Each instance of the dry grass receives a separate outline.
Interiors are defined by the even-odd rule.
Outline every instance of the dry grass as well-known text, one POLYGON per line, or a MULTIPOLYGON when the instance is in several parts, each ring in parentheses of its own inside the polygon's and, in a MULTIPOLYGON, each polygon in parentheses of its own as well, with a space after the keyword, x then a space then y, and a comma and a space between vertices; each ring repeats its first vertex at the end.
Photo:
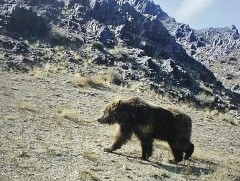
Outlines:
POLYGON ((51 64, 49 63, 45 64, 44 69, 44 73, 45 71, 46 75, 51 75, 59 73, 64 74, 66 73, 66 69, 67 63, 65 62, 60 62, 62 63, 55 64, 51 64))
POLYGON ((209 95, 204 92, 201 93, 195 96, 196 100, 197 100, 204 105, 205 104, 210 104, 214 101, 213 96, 211 96, 209 95))
POLYGON ((128 89, 137 93, 140 93, 141 91, 140 87, 141 89, 142 86, 140 85, 142 84, 137 81, 132 81, 128 83, 127 87, 128 89))
POLYGON ((238 120, 234 120, 230 115, 226 113, 221 113, 221 111, 218 115, 218 118, 223 121, 226 122, 227 122, 233 125, 238 126, 239 122, 236 121, 238 120))
POLYGON ((205 113, 205 114, 210 116, 216 119, 217 120, 223 121, 231 124, 235 126, 239 126, 239 121, 235 119, 229 114, 227 112, 225 113, 219 112, 219 111, 215 109, 216 110, 207 110, 206 108, 205 113))
POLYGON ((228 160, 228 165, 230 165, 230 169, 234 171, 236 171, 236 173, 239 173, 238 177, 239 176, 240 177, 240 162, 239 158, 238 160, 233 157, 228 160))
POLYGON ((12 121, 16 120, 17 118, 18 120, 18 117, 13 115, 7 115, 6 117, 5 115, 5 120, 12 121))
POLYGON ((80 122, 79 121, 76 111, 70 109, 64 108, 59 110, 58 109, 58 113, 60 118, 64 118, 76 123, 80 122))
POLYGON ((97 158, 96 153, 92 152, 94 151, 88 150, 82 153, 82 155, 83 157, 90 161, 95 162, 96 162, 97 158))
POLYGON ((82 66, 83 66, 83 70, 85 70, 92 66, 93 66, 93 64, 92 60, 88 59, 86 59, 85 61, 84 59, 82 66))
POLYGON ((95 176, 90 172, 86 171, 79 171, 79 177, 82 178, 80 179, 86 181, 88 180, 91 181, 89 180, 94 181, 100 181, 101 179, 95 176))
POLYGON ((37 79, 42 79, 44 77, 44 73, 43 69, 37 68, 36 67, 34 68, 30 71, 29 70, 29 75, 35 77, 37 79))
POLYGON ((83 86, 98 87, 104 87, 105 85, 105 81, 102 77, 94 75, 90 75, 82 76, 78 73, 77 72, 74 76, 73 81, 74 84, 78 86, 85 87, 83 86))
POLYGON ((204 93, 210 95, 211 95, 213 91, 212 88, 211 88, 208 86, 207 86, 200 82, 200 86, 199 86, 204 93))
POLYGON ((0 53, 0 61, 6 60, 5 59, 5 58, 3 54, 4 53, 0 53))
POLYGON ((205 108, 204 111, 205 115, 212 117, 217 118, 219 114, 219 111, 215 109, 214 110, 207 108, 205 108))
POLYGON ((119 46, 117 47, 113 48, 115 49, 110 49, 109 51, 112 55, 118 59, 125 58, 123 57, 128 57, 128 53, 126 48, 119 46))
POLYGON ((32 112, 37 112, 37 108, 36 105, 34 105, 31 101, 25 100, 21 100, 23 101, 19 102, 18 106, 17 104, 17 109, 22 110, 22 111, 25 110, 32 112))
POLYGON ((107 69, 109 70, 106 70, 100 73, 100 74, 102 78, 103 79, 105 80, 107 84, 111 84, 120 85, 124 82, 123 79, 122 75, 116 70, 112 69, 107 69))
POLYGON ((50 64, 51 63, 47 63, 43 66, 45 67, 35 67, 31 70, 29 71, 29 75, 35 77, 37 79, 43 79, 44 77, 51 76, 58 74, 65 74, 66 72, 66 62, 62 62, 57 64, 54 63, 50 64))

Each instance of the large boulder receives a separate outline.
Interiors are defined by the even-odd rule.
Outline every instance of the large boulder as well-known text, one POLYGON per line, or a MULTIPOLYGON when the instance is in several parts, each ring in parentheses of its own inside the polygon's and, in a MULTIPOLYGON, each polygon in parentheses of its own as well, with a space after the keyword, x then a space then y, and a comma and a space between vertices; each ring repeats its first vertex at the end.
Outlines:
POLYGON ((104 27, 100 32, 99 35, 99 39, 106 47, 110 47, 110 48, 114 47, 114 46, 116 43, 116 39, 114 34, 113 34, 108 27, 104 27))
POLYGON ((0 47, 1 47, 6 50, 8 51, 6 52, 17 54, 26 54, 30 52, 30 47, 25 42, 21 41, 19 41, 12 39, 11 38, 0 35, 0 47))
POLYGON ((13 5, 9 7, 7 5, 5 9, 7 9, 4 13, 5 27, 7 31, 9 31, 23 34, 27 35, 31 35, 35 36, 40 35, 44 35, 48 33, 49 27, 46 22, 42 17, 37 15, 32 9, 31 7, 28 7, 16 5, 13 5))

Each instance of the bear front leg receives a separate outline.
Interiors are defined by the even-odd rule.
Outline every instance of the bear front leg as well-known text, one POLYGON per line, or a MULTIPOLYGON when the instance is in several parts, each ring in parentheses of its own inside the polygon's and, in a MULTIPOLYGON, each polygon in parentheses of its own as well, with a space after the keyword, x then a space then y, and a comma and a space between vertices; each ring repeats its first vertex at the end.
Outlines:
POLYGON ((153 140, 151 139, 141 139, 142 152, 142 156, 141 159, 146 160, 148 160, 152 154, 153 148, 153 140))
POLYGON ((115 137, 114 140, 113 144, 108 148, 105 148, 104 151, 107 152, 111 152, 118 149, 130 139, 132 135, 132 129, 126 126, 120 126, 120 128, 115 137))
POLYGON ((107 152, 111 152, 117 149, 121 148, 121 147, 127 140, 121 137, 115 137, 115 139, 113 143, 110 147, 106 148, 104 148, 104 151, 107 152))

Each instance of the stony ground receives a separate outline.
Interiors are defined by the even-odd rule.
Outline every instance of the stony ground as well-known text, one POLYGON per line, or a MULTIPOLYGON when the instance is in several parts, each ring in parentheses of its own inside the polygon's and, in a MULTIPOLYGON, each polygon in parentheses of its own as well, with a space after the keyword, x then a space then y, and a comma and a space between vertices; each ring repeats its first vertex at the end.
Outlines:
POLYGON ((197 110, 189 103, 178 103, 170 100, 166 97, 155 94, 149 91, 141 92, 112 85, 104 87, 77 87, 72 82, 72 76, 60 74, 36 78, 27 74, 17 74, 0 71, 0 180, 15 180, 19 181, 34 180, 118 180, 198 180, 240 180, 240 127, 232 125, 223 119, 224 115, 208 110, 197 110), (103 148, 111 144, 115 126, 111 127, 93 121, 100 113, 101 108, 115 97, 126 97, 139 95, 147 100, 165 107, 173 107, 181 109, 193 118, 193 133, 192 140, 195 145, 196 149, 190 161, 184 161, 177 165, 168 164, 169 154, 168 145, 157 140, 154 144, 154 152, 149 162, 140 160, 141 151, 139 142, 135 137, 119 150, 114 153, 103 153, 103 148))

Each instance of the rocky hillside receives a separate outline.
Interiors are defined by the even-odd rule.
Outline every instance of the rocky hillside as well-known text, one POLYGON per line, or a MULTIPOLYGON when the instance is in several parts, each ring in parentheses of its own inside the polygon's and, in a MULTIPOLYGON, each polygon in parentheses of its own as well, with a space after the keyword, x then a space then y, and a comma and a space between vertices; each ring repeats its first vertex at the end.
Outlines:
POLYGON ((175 37, 176 41, 182 45, 187 52, 189 56, 191 56, 198 61, 204 64, 208 69, 212 71, 219 81, 220 80, 224 86, 239 94, 240 93, 239 84, 239 72, 240 64, 239 62, 240 56, 239 52, 240 48, 240 36, 237 28, 233 25, 229 27, 221 28, 209 28, 198 30, 191 29, 188 25, 176 22, 170 18, 167 22, 166 19, 162 20, 162 21, 171 34, 171 35, 175 37))
MULTIPOLYGON (((39 1, 33 0, 2 0, 0 3, 0 43, 1 67, 5 70, 28 72, 37 67, 44 67, 48 64, 58 64, 62 63, 70 72, 84 74, 99 74, 102 67, 112 67, 115 72, 119 73, 120 80, 119 84, 129 85, 131 82, 135 81, 162 94, 167 94, 178 100, 190 100, 194 102, 199 106, 206 106, 223 110, 229 109, 233 110, 235 117, 239 114, 235 111, 239 106, 238 84, 233 86, 232 91, 224 88, 223 83, 220 78, 215 79, 218 72, 205 68, 211 65, 202 64, 208 61, 208 59, 201 60, 201 52, 206 52, 205 49, 199 49, 208 42, 218 44, 214 39, 221 39, 220 33, 212 38, 207 38, 207 31, 195 31, 184 25, 177 28, 177 23, 151 1, 145 0, 87 0, 55 0, 47 1, 43 0, 39 1), (85 63, 92 63, 93 66, 86 68, 85 63), (202 98, 203 94, 210 97, 208 100, 202 98), (191 44, 191 50, 189 54, 189 47, 191 44)), ((238 40, 237 30, 233 27, 231 31, 235 31, 236 35, 234 41, 238 40)), ((235 57, 231 57, 232 62, 236 63, 238 59, 235 57)), ((230 74, 231 79, 237 76, 230 74)))

